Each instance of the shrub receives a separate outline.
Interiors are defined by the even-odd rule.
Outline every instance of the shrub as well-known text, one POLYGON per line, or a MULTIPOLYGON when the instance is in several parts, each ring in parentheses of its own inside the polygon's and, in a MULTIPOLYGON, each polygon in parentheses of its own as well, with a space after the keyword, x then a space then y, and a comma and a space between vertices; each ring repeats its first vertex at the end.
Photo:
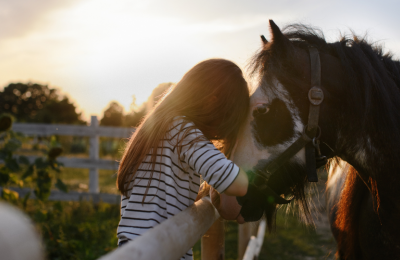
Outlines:
POLYGON ((93 202, 82 201, 78 202, 51 202, 53 201, 42 202, 35 200, 29 200, 24 211, 31 217, 42 236, 46 252, 47 258, 53 260, 83 259, 87 260, 96 259, 117 247, 116 229, 120 218, 120 213, 119 205, 113 205, 105 203, 94 204, 93 202))

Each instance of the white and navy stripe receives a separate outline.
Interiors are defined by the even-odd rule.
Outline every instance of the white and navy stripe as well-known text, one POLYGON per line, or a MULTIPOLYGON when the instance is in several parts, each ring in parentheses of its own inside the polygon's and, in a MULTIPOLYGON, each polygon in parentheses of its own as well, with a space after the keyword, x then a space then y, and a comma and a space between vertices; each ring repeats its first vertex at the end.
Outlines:
MULTIPOLYGON (((226 158, 211 142, 206 139, 199 129, 195 128, 193 123, 185 121, 181 119, 175 120, 171 128, 166 134, 156 152, 157 159, 154 170, 151 170, 151 158, 152 152, 148 153, 146 157, 139 167, 131 184, 132 190, 128 193, 128 197, 122 196, 121 201, 121 218, 117 232, 119 243, 134 239, 161 222, 183 210, 194 203, 200 186, 200 176, 218 191, 223 192, 237 177, 239 169, 234 163, 226 158), (176 145, 181 140, 182 147, 179 154, 176 145), (143 202, 143 198, 148 187, 147 195, 143 202), (189 132, 185 131, 190 128, 189 132), (151 172, 153 175, 150 179, 151 172)), ((192 250, 190 250, 180 259, 192 259, 192 250)))

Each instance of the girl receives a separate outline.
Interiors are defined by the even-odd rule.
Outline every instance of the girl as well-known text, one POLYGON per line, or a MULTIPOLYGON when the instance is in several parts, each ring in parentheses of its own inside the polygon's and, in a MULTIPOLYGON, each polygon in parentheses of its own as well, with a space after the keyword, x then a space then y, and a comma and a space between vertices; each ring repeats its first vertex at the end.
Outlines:
MULTIPOLYGON (((151 112, 146 116, 129 141, 123 155, 119 169, 117 182, 118 188, 122 194, 121 209, 121 218, 117 232, 120 245, 139 236, 156 225, 183 210, 194 203, 199 190, 200 176, 218 192, 233 196, 244 196, 247 191, 248 180, 245 172, 228 159, 233 149, 238 132, 248 113, 249 101, 249 92, 247 84, 239 67, 230 61, 221 59, 211 59, 199 63, 186 73, 182 79, 162 98, 151 112), (222 152, 210 142, 218 143, 222 152)), ((192 259, 192 250, 188 251, 181 259, 192 259)))

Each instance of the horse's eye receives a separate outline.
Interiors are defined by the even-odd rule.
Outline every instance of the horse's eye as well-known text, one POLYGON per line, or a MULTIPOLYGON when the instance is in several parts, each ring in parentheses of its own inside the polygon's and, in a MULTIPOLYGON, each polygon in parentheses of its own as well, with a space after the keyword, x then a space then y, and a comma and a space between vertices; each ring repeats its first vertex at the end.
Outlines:
POLYGON ((265 105, 260 105, 258 106, 257 106, 253 112, 253 116, 262 115, 268 113, 269 109, 270 108, 265 105))
POLYGON ((256 109, 259 114, 266 114, 269 110, 270 109, 266 106, 265 105, 261 106, 258 106, 256 109))

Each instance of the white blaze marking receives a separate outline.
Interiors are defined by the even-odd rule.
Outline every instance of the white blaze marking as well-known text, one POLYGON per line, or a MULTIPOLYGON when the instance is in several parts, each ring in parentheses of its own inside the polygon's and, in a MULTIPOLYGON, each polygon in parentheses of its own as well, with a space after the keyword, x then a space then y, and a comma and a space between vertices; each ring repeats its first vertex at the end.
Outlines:
MULTIPOLYGON (((273 154, 278 154, 287 149, 290 145, 296 141, 303 131, 304 125, 301 121, 298 109, 289 95, 287 91, 279 81, 275 79, 273 82, 274 86, 270 88, 267 87, 264 92, 260 85, 251 96, 250 101, 250 113, 245 124, 245 128, 238 139, 234 162, 245 170, 250 170, 256 165, 259 160, 268 159, 273 154), (259 144, 255 139, 252 133, 252 128, 250 124, 253 119, 252 113, 255 107, 260 104, 265 104, 269 105, 271 101, 276 98, 282 100, 285 104, 291 115, 294 125, 294 136, 288 141, 277 145, 266 147, 259 144)), ((303 148, 297 153, 293 159, 305 163, 305 149, 303 148)), ((266 82, 261 83, 266 85, 266 82)))

